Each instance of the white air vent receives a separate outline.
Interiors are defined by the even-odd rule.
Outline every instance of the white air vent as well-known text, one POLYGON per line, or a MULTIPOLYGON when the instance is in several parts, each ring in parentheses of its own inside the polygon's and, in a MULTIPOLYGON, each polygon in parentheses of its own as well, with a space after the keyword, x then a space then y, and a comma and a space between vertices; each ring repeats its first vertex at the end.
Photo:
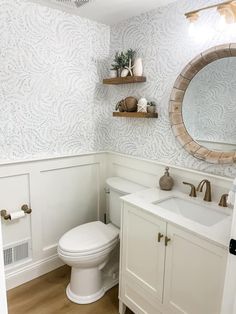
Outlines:
POLYGON ((12 265, 16 263, 24 260, 29 258, 30 257, 29 252, 30 249, 29 240, 26 241, 18 243, 14 243, 14 245, 9 246, 3 250, 4 260, 4 265, 7 266, 12 265))

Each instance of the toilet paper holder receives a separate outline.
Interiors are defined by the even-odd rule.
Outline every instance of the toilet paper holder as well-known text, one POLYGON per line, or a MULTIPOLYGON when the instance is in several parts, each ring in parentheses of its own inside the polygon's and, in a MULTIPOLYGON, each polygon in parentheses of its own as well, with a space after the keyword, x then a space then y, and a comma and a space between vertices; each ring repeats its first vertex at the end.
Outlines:
MULTIPOLYGON (((1 210, 1 212, 0 213, 2 218, 4 218, 4 220, 11 220, 11 214, 8 213, 7 210, 1 210)), ((32 210, 33 209, 29 208, 27 204, 25 204, 21 206, 21 210, 26 214, 31 214, 32 210)))

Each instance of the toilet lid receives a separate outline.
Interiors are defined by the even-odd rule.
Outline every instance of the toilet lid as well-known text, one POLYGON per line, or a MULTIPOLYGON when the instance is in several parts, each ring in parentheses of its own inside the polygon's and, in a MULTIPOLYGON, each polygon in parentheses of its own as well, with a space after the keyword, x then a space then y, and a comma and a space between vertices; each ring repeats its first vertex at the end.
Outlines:
POLYGON ((81 253, 96 250, 100 248, 105 247, 111 242, 115 242, 113 241, 119 238, 119 229, 110 224, 106 225, 99 221, 94 221, 96 222, 87 223, 79 226, 65 233, 59 241, 59 247, 64 251, 74 253, 81 253))

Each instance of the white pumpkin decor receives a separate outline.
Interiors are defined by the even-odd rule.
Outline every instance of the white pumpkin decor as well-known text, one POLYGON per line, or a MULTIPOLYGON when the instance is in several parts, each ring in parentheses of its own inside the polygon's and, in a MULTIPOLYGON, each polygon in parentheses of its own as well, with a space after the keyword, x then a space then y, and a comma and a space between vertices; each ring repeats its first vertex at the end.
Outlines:
POLYGON ((138 102, 138 108, 137 112, 147 112, 147 103, 148 103, 146 99, 145 98, 141 98, 138 102))
POLYGON ((121 77, 127 77, 127 76, 129 72, 130 71, 126 68, 124 68, 121 73, 121 77))
POLYGON ((142 58, 136 58, 134 62, 133 74, 136 76, 142 76, 143 74, 143 69, 142 58))

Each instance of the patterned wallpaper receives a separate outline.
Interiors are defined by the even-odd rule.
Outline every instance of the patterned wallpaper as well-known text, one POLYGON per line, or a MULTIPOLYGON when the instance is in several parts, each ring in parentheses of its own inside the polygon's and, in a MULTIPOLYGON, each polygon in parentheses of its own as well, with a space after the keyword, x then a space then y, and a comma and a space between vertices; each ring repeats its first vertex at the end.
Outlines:
POLYGON ((94 136, 97 131, 96 116, 100 114, 94 108, 94 103, 99 102, 94 95, 100 78, 103 74, 98 72, 98 65, 109 55, 110 32, 109 27, 101 24, 64 13, 60 11, 21 0, 0 0, 0 161, 5 161, 21 159, 29 159, 33 157, 50 157, 56 155, 75 154, 90 151, 99 150, 102 145, 100 137, 94 136))
POLYGON ((216 24, 218 17, 215 13, 202 14, 198 28, 204 27, 204 31, 193 38, 188 35, 188 27, 183 15, 186 11, 216 2, 212 0, 182 0, 168 6, 138 16, 112 27, 110 40, 110 27, 22 0, 0 0, 0 157, 0 161, 50 157, 57 155, 74 154, 99 150, 110 150, 152 160, 156 160, 194 169, 227 176, 236 176, 236 167, 231 165, 211 165, 193 158, 183 150, 172 134, 168 114, 168 101, 173 83, 185 64, 202 51, 217 44, 228 42, 236 42, 236 31, 221 32, 216 24), (139 49, 139 54, 143 59, 147 83, 127 86, 105 86, 101 84, 102 78, 108 75, 110 62, 115 51, 130 47, 139 49), (137 119, 113 118, 111 114, 117 101, 128 95, 143 96, 157 102, 160 118, 151 120, 137 119))
POLYGON ((203 12, 196 26, 195 36, 190 36, 187 22, 184 17, 185 12, 218 2, 201 0, 197 1, 182 0, 162 8, 146 13, 123 22, 111 28, 111 47, 110 62, 115 51, 129 48, 138 49, 138 54, 143 58, 144 68, 144 73, 147 77, 147 82, 143 84, 134 84, 127 86, 104 87, 107 100, 102 107, 104 117, 103 122, 103 134, 104 148, 118 152, 169 163, 193 169, 226 176, 236 177, 236 165, 216 165, 207 163, 194 158, 185 151, 176 140, 171 130, 168 114, 168 104, 172 87, 178 75, 187 63, 202 51, 221 43, 236 42, 236 31, 229 28, 222 32, 218 24, 219 18, 217 12, 213 11, 203 12), (117 101, 129 95, 139 97, 143 96, 150 100, 156 101, 158 105, 159 119, 140 119, 112 118, 111 114, 117 101))
POLYGON ((183 105, 183 114, 185 125, 188 131, 195 140, 203 140, 207 141, 232 144, 232 149, 236 150, 236 96, 236 57, 232 57, 218 60, 208 65, 199 72, 190 83, 185 95, 183 105))

